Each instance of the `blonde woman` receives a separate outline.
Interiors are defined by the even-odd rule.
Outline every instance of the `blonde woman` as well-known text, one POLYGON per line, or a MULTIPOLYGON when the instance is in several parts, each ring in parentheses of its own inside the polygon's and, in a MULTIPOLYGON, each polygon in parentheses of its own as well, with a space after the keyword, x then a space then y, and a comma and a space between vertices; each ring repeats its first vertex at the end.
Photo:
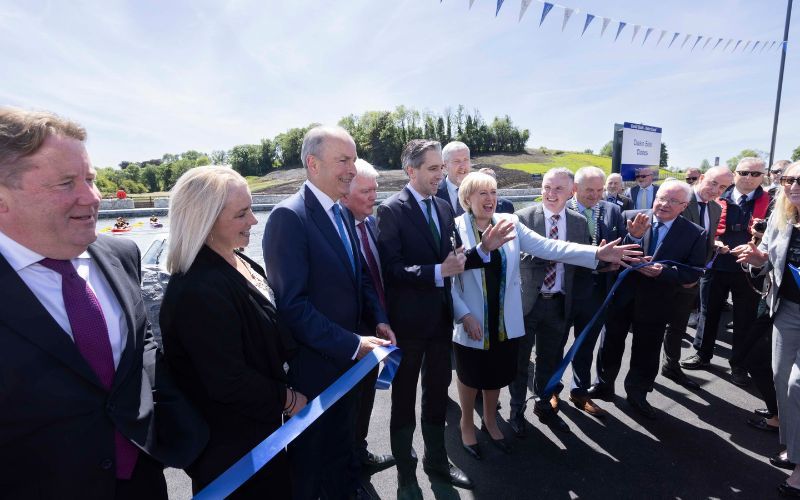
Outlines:
POLYGON ((466 452, 475 459, 482 459, 482 454, 476 438, 473 420, 474 403, 478 390, 483 391, 483 430, 489 434, 493 444, 506 454, 511 450, 497 424, 495 411, 500 389, 508 385, 515 377, 517 366, 518 339, 525 335, 520 288, 521 284, 519 271, 520 251, 548 259, 595 269, 599 260, 619 263, 623 256, 636 254, 635 245, 617 246, 617 241, 599 246, 583 245, 545 238, 521 224, 515 214, 495 213, 497 202, 497 187, 495 178, 477 171, 466 176, 459 187, 459 201, 466 212, 454 220, 465 249, 477 246, 487 228, 506 218, 515 224, 516 237, 491 253, 491 262, 484 268, 465 271, 456 277, 452 289, 455 324, 453 336, 458 391, 462 410, 461 425, 462 444, 466 452))
POLYGON ((779 492, 786 496, 800 497, 800 464, 800 440, 800 288, 789 266, 800 267, 800 162, 794 162, 781 175, 777 200, 762 240, 758 247, 751 243, 737 247, 731 251, 738 256, 738 262, 750 264, 751 270, 760 269, 760 274, 768 274, 772 284, 766 301, 774 318, 772 364, 778 404, 780 441, 787 449, 769 460, 773 465, 793 469, 792 474, 778 488, 779 492))
MULTIPOLYGON (((251 227, 258 222, 251 209, 251 197, 246 181, 232 169, 208 166, 191 169, 178 180, 170 196, 170 228, 167 267, 171 275, 159 314, 166 359, 179 385, 207 420, 210 430, 210 440, 204 452, 186 471, 192 479, 194 492, 199 491, 279 427, 283 415, 292 416, 306 405, 305 396, 288 387, 283 366, 291 352, 291 338, 279 322, 271 292, 261 267, 238 250, 248 245, 251 227)), ((289 463, 284 451, 235 491, 232 497, 290 498, 289 463)))

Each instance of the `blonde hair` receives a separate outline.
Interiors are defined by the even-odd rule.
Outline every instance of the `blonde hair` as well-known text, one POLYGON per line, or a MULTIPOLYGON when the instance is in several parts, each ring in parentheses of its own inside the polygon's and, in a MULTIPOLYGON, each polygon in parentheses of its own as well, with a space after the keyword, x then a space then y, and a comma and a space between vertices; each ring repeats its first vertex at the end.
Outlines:
POLYGON ((171 191, 169 206, 170 226, 166 266, 169 273, 185 273, 192 265, 226 203, 231 185, 247 185, 246 181, 239 173, 228 167, 212 166, 201 166, 189 170, 180 177, 171 191))
POLYGON ((20 176, 34 165, 24 159, 35 154, 49 136, 59 136, 71 138, 83 142, 86 138, 86 130, 80 125, 47 111, 33 111, 9 107, 0 107, 0 184, 12 188, 19 188, 20 176))
POLYGON ((476 191, 482 188, 496 189, 497 183, 495 178, 485 173, 477 172, 473 172, 465 176, 460 185, 458 191, 458 195, 459 203, 465 211, 471 213, 471 207, 469 204, 468 198, 476 191))
MULTIPOLYGON (((784 193, 785 187, 781 185, 777 195, 772 214, 770 220, 777 224, 779 229, 784 231, 792 229, 791 227, 800 223, 800 209, 791 203, 784 193)), ((800 176, 800 161, 796 161, 784 169, 783 175, 787 175, 790 170, 797 169, 796 176, 800 176)))

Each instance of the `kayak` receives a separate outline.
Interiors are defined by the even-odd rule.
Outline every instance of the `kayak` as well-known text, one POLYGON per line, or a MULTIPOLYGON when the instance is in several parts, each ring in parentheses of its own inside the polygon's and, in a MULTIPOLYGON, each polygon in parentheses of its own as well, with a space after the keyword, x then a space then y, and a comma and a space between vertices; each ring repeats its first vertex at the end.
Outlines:
POLYGON ((111 232, 114 233, 126 233, 131 231, 133 229, 129 226, 122 228, 117 228, 115 227, 111 229, 111 232))
POLYGON ((159 222, 150 222, 150 226, 153 228, 161 228, 163 227, 163 223, 159 222))

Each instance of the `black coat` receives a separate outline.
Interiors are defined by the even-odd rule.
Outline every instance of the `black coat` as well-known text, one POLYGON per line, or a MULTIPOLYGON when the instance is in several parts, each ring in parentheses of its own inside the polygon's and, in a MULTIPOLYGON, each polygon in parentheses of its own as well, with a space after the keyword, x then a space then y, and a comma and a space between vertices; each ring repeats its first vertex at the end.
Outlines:
MULTIPOLYGON (((160 321, 166 358, 176 381, 207 420, 210 430, 210 440, 205 450, 187 471, 194 481, 195 490, 214 479, 281 425, 281 414, 285 405, 286 379, 283 364, 288 359, 291 340, 287 330, 281 327, 274 307, 246 278, 214 251, 203 245, 189 271, 171 277, 165 293, 160 313, 160 321)), ((264 275, 262 268, 242 254, 258 274, 264 275)), ((276 464, 284 467, 284 475, 289 473, 284 459, 276 464)), ((271 462, 263 470, 273 467, 271 462)))

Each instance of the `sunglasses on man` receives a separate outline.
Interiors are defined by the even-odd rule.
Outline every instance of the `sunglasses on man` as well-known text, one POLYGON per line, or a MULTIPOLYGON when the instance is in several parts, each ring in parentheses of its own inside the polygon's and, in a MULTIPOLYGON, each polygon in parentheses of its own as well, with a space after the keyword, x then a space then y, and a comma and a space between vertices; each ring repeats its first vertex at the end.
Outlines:
POLYGON ((634 176, 637 179, 641 179, 646 178, 652 176, 652 174, 642 174, 634 176))
POLYGON ((686 181, 689 182, 693 182, 697 180, 699 178, 697 177, 686 177, 686 181))
POLYGON ((800 177, 782 176, 780 179, 780 183, 784 186, 788 187, 791 186, 796 183, 800 188, 800 177))
POLYGON ((755 177, 761 177, 763 174, 763 172, 753 171, 736 171, 737 174, 744 177, 748 176, 755 177))

